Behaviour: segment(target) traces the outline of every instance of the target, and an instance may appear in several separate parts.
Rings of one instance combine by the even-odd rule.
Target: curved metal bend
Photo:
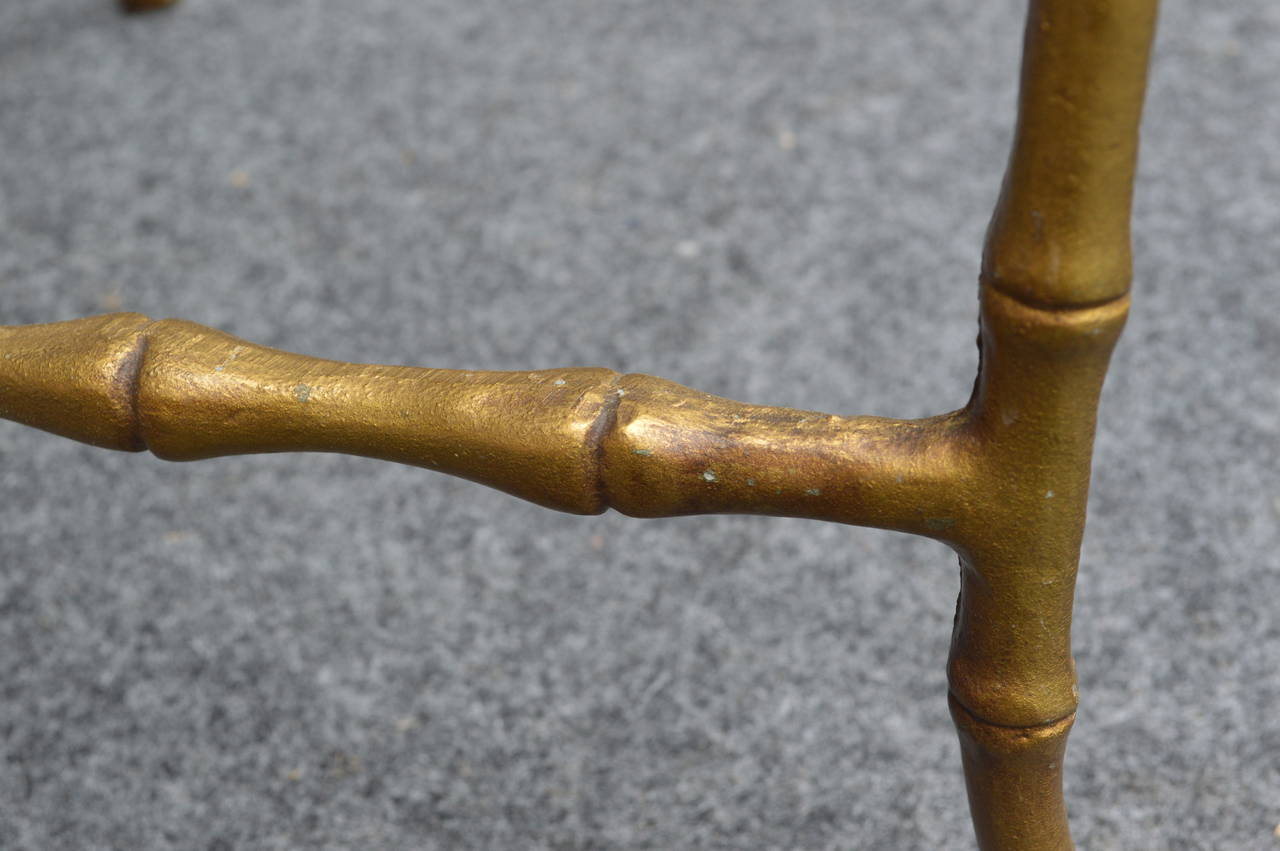
[[[1140,115],[1157,0],[1032,0],[1029,10],[1018,126],[1006,180],[988,235],[981,278],[981,367],[973,398],[964,410],[917,421],[837,416],[731,402],[652,377],[590,368],[500,374],[344,364],[273,351],[191,323],[121,314],[40,326],[0,328],[0,416],[101,446],[187,460],[226,454],[299,450],[348,452],[412,464],[473,479],[552,508],[589,515],[611,507],[642,518],[710,512],[745,512],[815,518],[912,532],[946,541],[961,554],[962,582],[949,667],[951,709],[956,720],[979,845],[990,851],[1046,851],[1072,847],[1061,790],[1061,762],[1077,701],[1070,629],[1076,567],[1083,531],[1098,394],[1129,306],[1129,215]]]

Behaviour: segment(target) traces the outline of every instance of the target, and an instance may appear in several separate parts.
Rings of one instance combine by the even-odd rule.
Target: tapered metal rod
[[[366,455],[462,476],[559,510],[590,514],[612,507],[640,518],[729,511],[804,517],[898,530],[945,540],[961,555],[961,590],[948,669],[951,713],[956,722],[978,844],[985,851],[1061,851],[1072,847],[1062,791],[1062,762],[1078,699],[1070,636],[1075,577],[1085,515],[1098,396],[1129,307],[1129,216],[1140,116],[1157,0],[1031,0],[1028,16],[1018,123],[1004,187],[988,233],[981,278],[981,368],[972,398],[964,410],[914,421],[839,416],[732,402],[648,376],[584,368],[497,373],[346,364],[268,349],[193,323],[122,314],[36,326],[0,327],[0,416],[100,446],[183,460],[252,452],[331,451]]]
[[[49,324],[0,328],[0,416],[106,448],[152,452],[167,460],[193,460],[223,455],[289,451],[343,452],[411,464],[477,481],[557,510],[593,515],[611,507],[632,516],[653,517],[709,513],[754,513],[822,519],[943,537],[965,512],[963,483],[973,463],[962,413],[913,421],[835,415],[738,403],[645,375],[622,375],[606,369],[578,368],[524,372],[474,372],[340,363],[269,349],[193,323],[127,313]]]

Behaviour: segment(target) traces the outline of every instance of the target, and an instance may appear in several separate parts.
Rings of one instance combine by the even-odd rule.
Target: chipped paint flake
[[[705,481],[710,482],[716,482],[718,479],[716,473],[712,470],[708,469],[702,473],[702,477]]]

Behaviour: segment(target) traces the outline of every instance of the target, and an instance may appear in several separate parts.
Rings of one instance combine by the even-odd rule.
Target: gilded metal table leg
[[[1055,851],[1072,847],[1061,789],[1062,761],[1078,698],[1069,637],[1076,571],[1084,524],[1097,402],[1111,353],[1127,314],[1131,267],[1129,221],[1140,119],[1158,0],[1034,0],[1029,4],[1017,129],[1004,186],[988,233],[982,270],[982,366],[971,409],[980,462],[974,490],[987,522],[976,536],[955,539],[962,563],[962,585],[949,668],[952,710],[959,733],[978,843],[984,851]]]
[[[961,555],[961,589],[949,668],[952,712],[959,732],[972,812],[979,842],[984,851],[1034,851],[1071,848],[1061,790],[1062,756],[1078,699],[1070,632],[1076,570],[1085,517],[1096,406],[1110,356],[1128,314],[1127,296],[1094,307],[1054,310],[1030,307],[987,284],[982,299],[982,371],[971,407],[970,430],[978,448],[972,496],[984,521],[958,533],[953,543]]]

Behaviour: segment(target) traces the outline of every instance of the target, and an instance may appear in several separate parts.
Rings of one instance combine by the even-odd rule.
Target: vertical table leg
[[[969,413],[978,467],[973,503],[985,522],[957,544],[964,569],[949,671],[951,710],[957,725],[977,838],[983,851],[1062,851],[1072,846],[1062,794],[1062,761],[1078,698],[1070,635],[1076,569],[1084,526],[1097,403],[1111,352],[1127,315],[1131,265],[1129,223],[1140,119],[1158,0],[1031,0],[1028,11],[1017,127],[1005,181],[987,237],[981,279],[982,308],[981,371]]]

